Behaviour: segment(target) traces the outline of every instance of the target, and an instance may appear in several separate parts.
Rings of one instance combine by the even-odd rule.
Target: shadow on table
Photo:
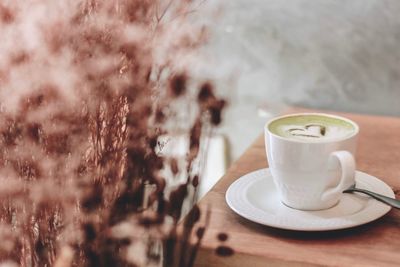
[[[391,212],[382,218],[366,224],[352,228],[336,230],[326,231],[303,231],[285,230],[271,227],[255,223],[247,220],[237,215],[237,219],[240,224],[259,234],[265,234],[282,238],[292,239],[307,240],[337,239],[351,237],[357,235],[361,235],[366,234],[370,235],[377,231],[383,227],[387,227],[388,223],[392,227],[399,229],[400,227],[400,210],[392,210]]]

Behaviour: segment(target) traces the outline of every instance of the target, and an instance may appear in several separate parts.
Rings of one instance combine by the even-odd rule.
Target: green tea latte
[[[306,114],[302,115],[297,115],[282,117],[270,123],[268,127],[269,131],[274,134],[286,138],[296,140],[313,142],[332,141],[348,137],[352,135],[356,130],[355,126],[350,122],[334,117],[315,114]]]

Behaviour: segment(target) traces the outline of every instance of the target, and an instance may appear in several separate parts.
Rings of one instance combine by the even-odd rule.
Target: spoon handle
[[[347,193],[356,192],[363,193],[372,197],[377,200],[382,202],[395,208],[400,209],[400,200],[398,200],[375,193],[367,190],[356,188],[350,188],[342,192]]]

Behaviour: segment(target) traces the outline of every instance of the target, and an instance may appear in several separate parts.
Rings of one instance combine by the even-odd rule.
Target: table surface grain
[[[258,169],[267,167],[265,152],[264,139],[262,134],[234,164],[206,196],[199,202],[202,209],[211,208],[211,218],[195,266],[249,266],[253,267],[262,266],[400,266],[400,210],[393,209],[385,216],[373,222],[351,229],[322,232],[305,232],[282,230],[257,224],[247,220],[234,213],[227,205],[225,201],[225,194],[228,187],[237,179],[245,174]],[[353,120],[360,125],[360,132],[356,157],[357,169],[380,178],[393,188],[398,199],[400,195],[400,118],[393,117],[371,116],[346,113],[325,112],[344,116]],[[232,256],[226,257],[216,256],[215,248],[222,245],[231,247],[235,252]],[[228,233],[228,240],[224,242],[218,241],[217,236],[220,232]],[[305,111],[297,109],[292,111]]]

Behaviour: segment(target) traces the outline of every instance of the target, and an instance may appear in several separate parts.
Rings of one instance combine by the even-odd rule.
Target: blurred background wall
[[[276,115],[286,106],[293,105],[323,109],[385,115],[400,116],[400,1],[396,0],[293,0],[289,1],[273,0],[211,0],[204,4],[199,13],[211,28],[211,39],[202,54],[207,67],[203,72],[217,81],[220,92],[228,97],[230,105],[225,115],[225,122],[221,132],[228,137],[231,158],[236,159],[253,140],[262,133],[263,126],[269,117]],[[211,8],[218,7],[219,12],[210,12]]]

